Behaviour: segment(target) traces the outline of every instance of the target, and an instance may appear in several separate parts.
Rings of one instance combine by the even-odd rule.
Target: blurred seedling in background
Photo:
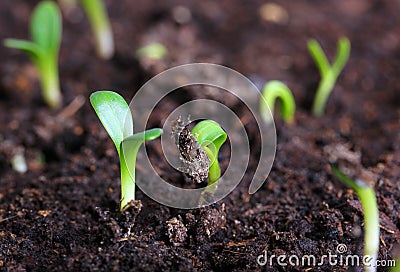
[[[364,215],[364,256],[369,256],[370,260],[369,264],[374,264],[371,266],[365,265],[364,270],[368,272],[375,272],[377,267],[373,265],[375,265],[378,257],[379,245],[379,213],[376,196],[375,195],[374,189],[369,186],[366,182],[360,179],[354,180],[340,171],[335,165],[331,165],[332,172],[339,180],[347,186],[354,190],[357,194],[360,200]]]
[[[260,99],[259,109],[262,117],[266,124],[271,124],[273,121],[272,116],[274,112],[274,105],[276,100],[279,99],[279,110],[281,118],[287,123],[292,123],[294,119],[294,115],[296,107],[294,98],[290,89],[281,81],[274,80],[267,83],[264,87],[262,91],[262,96]],[[268,112],[271,110],[272,115]]]
[[[31,59],[37,69],[39,74],[43,97],[45,101],[51,108],[56,109],[60,107],[62,102],[62,98],[60,88],[58,69],[58,55],[60,46],[62,30],[61,14],[58,7],[54,1],[42,1],[35,8],[31,17],[30,24],[30,33],[32,41],[13,39],[5,39],[3,44],[7,47],[18,49],[26,53]]]
[[[104,127],[113,141],[117,150],[120,162],[121,182],[121,192],[120,211],[124,211],[130,207],[135,199],[135,171],[129,171],[129,169],[135,169],[136,159],[140,146],[146,141],[153,140],[159,137],[163,132],[161,128],[156,128],[137,133],[132,132],[134,126],[131,112],[129,107],[125,100],[117,93],[110,91],[97,91],[90,96],[90,101],[95,111]]]
[[[147,45],[140,48],[136,51],[136,56],[140,58],[143,58],[153,60],[159,60],[165,57],[168,53],[168,51],[164,45],[160,43],[151,43]]]
[[[324,112],[328,98],[334,86],[339,75],[343,69],[349,57],[350,53],[350,41],[346,38],[340,38],[338,42],[336,56],[331,66],[326,56],[321,47],[317,41],[313,39],[308,41],[308,49],[317,66],[320,73],[321,77],[316,94],[314,99],[312,111],[315,116],[321,116]]]
[[[102,0],[79,0],[87,16],[94,34],[97,54],[103,59],[109,59],[113,56],[114,52],[114,44],[113,33],[110,24],[106,9]]]

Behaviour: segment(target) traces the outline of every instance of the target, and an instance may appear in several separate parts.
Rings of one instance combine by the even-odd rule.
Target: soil
[[[390,0],[306,1],[275,1],[284,11],[271,22],[259,14],[265,1],[153,1],[141,0],[135,1],[121,0],[117,2],[106,1],[115,35],[116,53],[111,61],[101,61],[95,56],[91,31],[82,11],[78,8],[63,12],[63,38],[59,61],[64,108],[58,112],[48,109],[42,100],[35,70],[25,55],[17,51],[0,47],[0,234],[0,271],[242,271],[257,270],[282,271],[361,271],[362,267],[348,267],[344,265],[305,267],[271,265],[259,266],[256,258],[267,249],[268,255],[321,255],[335,252],[339,243],[347,246],[346,254],[363,254],[363,213],[357,196],[332,176],[328,161],[333,157],[373,185],[376,191],[380,214],[381,229],[379,259],[388,260],[400,257],[395,251],[400,242],[400,90],[396,79],[400,68],[400,33],[399,2]],[[267,181],[255,195],[247,194],[251,171],[245,176],[244,180],[228,197],[208,207],[192,210],[182,210],[166,207],[152,200],[138,189],[136,206],[123,213],[118,212],[120,192],[118,159],[114,146],[96,116],[87,99],[95,89],[115,89],[129,101],[142,84],[157,73],[175,65],[194,62],[210,62],[225,65],[246,75],[259,86],[272,79],[282,80],[292,89],[297,105],[295,123],[289,126],[277,118],[277,150],[275,162]],[[331,59],[334,55],[337,39],[346,35],[352,43],[351,56],[329,99],[325,115],[317,119],[309,111],[319,79],[318,72],[307,51],[306,43],[309,38],[317,38]],[[27,38],[29,17],[37,1],[3,0],[0,4],[0,37]],[[138,60],[135,56],[136,49],[151,41],[161,42],[169,49],[169,55],[161,61]],[[29,171],[21,175],[10,166],[15,154],[24,154]],[[158,108],[156,117],[163,118],[180,102],[171,98]],[[183,22],[176,15],[176,8],[181,4],[191,11],[191,18]],[[222,100],[245,118],[247,114],[237,102],[218,96]],[[160,161],[161,174],[171,180],[184,180],[179,173],[165,170]],[[256,134],[251,143],[256,150],[258,145]],[[257,160],[252,159],[250,168],[256,166]]]

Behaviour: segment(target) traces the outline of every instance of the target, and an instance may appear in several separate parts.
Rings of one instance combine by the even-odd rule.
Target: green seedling
[[[168,53],[168,51],[164,45],[159,43],[152,43],[140,48],[137,50],[136,54],[139,58],[143,58],[155,60],[159,60],[165,57]]]
[[[135,171],[129,171],[129,169],[135,169],[136,159],[140,146],[146,141],[153,140],[159,137],[162,133],[162,129],[156,128],[133,134],[133,121],[131,112],[127,103],[119,94],[111,91],[97,91],[90,96],[90,101],[94,109],[100,120],[116,147],[120,162],[121,176],[121,193],[120,210],[123,211],[130,207],[135,198]],[[131,168],[127,168],[129,164]]]
[[[278,99],[280,100],[279,108],[281,117],[285,122],[289,123],[293,122],[296,105],[291,90],[283,83],[280,81],[274,80],[267,83],[264,87],[262,92],[262,96],[260,100],[260,112],[265,123],[269,124],[272,123],[271,115],[269,113],[268,106],[272,113],[274,112],[274,108],[275,100]]]
[[[308,41],[308,49],[318,68],[320,72],[321,78],[318,87],[316,95],[314,99],[313,107],[312,111],[315,116],[321,116],[323,113],[329,96],[334,86],[339,75],[343,69],[349,57],[350,53],[350,41],[346,38],[340,38],[338,43],[336,56],[331,66],[329,62],[319,43],[315,40]]]
[[[360,179],[354,180],[349,177],[343,173],[336,167],[332,165],[331,167],[334,175],[343,183],[355,191],[359,197],[364,214],[364,256],[368,255],[371,259],[370,264],[375,264],[378,256],[379,244],[379,212],[376,198],[374,190],[367,183]],[[376,271],[376,266],[368,266],[366,265],[364,269],[367,271]]]
[[[221,147],[227,138],[227,134],[217,122],[210,120],[203,120],[196,125],[191,131],[191,134],[195,137],[197,141],[206,153],[210,161],[209,172],[208,171],[209,185],[213,184],[218,181],[221,175],[221,171],[218,159],[218,154]]]
[[[49,106],[55,109],[61,106],[62,99],[60,89],[58,70],[58,56],[60,45],[62,29],[61,15],[58,6],[52,1],[41,1],[36,7],[31,17],[30,24],[30,32],[32,41],[13,39],[5,39],[3,44],[7,47],[18,49],[24,52],[29,56],[36,67],[39,73],[42,91],[44,99]]]
[[[91,27],[95,37],[96,48],[98,56],[104,59],[109,59],[113,56],[114,52],[114,46],[113,33],[109,21],[106,9],[102,0],[79,0],[86,14],[91,25]]]

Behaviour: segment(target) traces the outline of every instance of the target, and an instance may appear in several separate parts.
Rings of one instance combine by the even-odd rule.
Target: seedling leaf
[[[227,134],[217,122],[210,120],[203,120],[196,125],[191,131],[191,133],[196,139],[201,146],[207,154],[209,158],[210,162],[210,166],[208,175],[209,177],[209,184],[212,184],[218,181],[221,175],[221,172],[218,160],[218,154],[221,147],[227,138]]]
[[[133,134],[133,121],[130,109],[123,97],[116,93],[111,91],[97,91],[90,96],[90,101],[95,111],[104,127],[113,141],[115,145],[119,155],[120,155],[120,147],[123,140]]]
[[[15,39],[5,39],[4,42],[4,46],[11,48],[18,49],[26,53],[35,63],[40,58],[41,50],[36,44],[30,41]]]
[[[49,53],[53,54],[57,54],[60,43],[61,37],[61,15],[56,3],[52,1],[44,1],[39,3],[32,16],[31,21],[31,32],[32,40],[41,48]]]
[[[351,47],[350,41],[346,38],[339,38],[337,51],[336,55],[334,63],[333,61],[332,69],[339,75],[342,70],[343,70],[344,66],[346,63],[350,53]]]
[[[308,42],[308,47],[309,51],[317,66],[321,74],[321,76],[325,76],[329,70],[330,69],[330,65],[328,60],[326,56],[319,43],[314,39],[313,39]]]

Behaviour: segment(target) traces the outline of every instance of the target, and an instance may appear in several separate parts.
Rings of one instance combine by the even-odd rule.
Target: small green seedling
[[[338,42],[337,53],[332,65],[331,66],[329,62],[319,43],[315,40],[310,40],[308,43],[308,49],[318,68],[320,72],[321,78],[314,101],[312,111],[315,116],[321,116],[324,111],[326,103],[339,75],[343,69],[349,57],[350,53],[350,41],[346,38],[340,38]]]
[[[165,57],[168,53],[168,51],[164,45],[160,43],[151,43],[147,45],[140,48],[136,51],[136,55],[140,58],[152,59],[153,60],[159,60]]]
[[[280,114],[283,120],[288,123],[292,123],[293,122],[296,105],[291,90],[281,81],[274,80],[267,83],[264,87],[262,92],[262,96],[260,100],[260,112],[265,123],[269,124],[272,123],[271,115],[269,113],[268,106],[272,113],[274,112],[274,107],[275,101],[278,97],[281,102],[279,106]]]
[[[62,29],[61,15],[58,7],[54,1],[42,1],[36,7],[32,15],[30,23],[30,32],[32,41],[13,39],[5,39],[4,44],[6,47],[15,48],[27,53],[36,67],[39,73],[43,96],[45,101],[50,107],[55,109],[61,106],[62,99],[60,89],[58,70],[58,56],[60,45]]]
[[[97,91],[90,96],[90,101],[95,111],[104,127],[113,141],[117,150],[119,156],[121,173],[121,193],[120,210],[123,211],[130,207],[135,198],[135,172],[130,172],[129,169],[135,169],[136,159],[140,146],[146,141],[153,140],[159,137],[162,133],[162,129],[156,128],[133,134],[133,121],[131,112],[127,103],[119,94],[111,91]],[[127,143],[123,149],[122,147],[123,143]],[[129,163],[131,168],[127,168]]]
[[[102,0],[79,0],[86,14],[91,25],[91,27],[95,37],[96,48],[98,56],[104,59],[109,59],[113,56],[114,52],[114,46],[113,33],[109,21],[106,9]]]
[[[355,191],[359,197],[364,214],[364,256],[368,255],[371,260],[370,264],[375,264],[378,256],[379,244],[379,212],[376,198],[374,190],[365,182],[359,179],[355,180],[352,179],[343,173],[335,166],[331,165],[332,170],[334,175],[343,183]],[[365,271],[376,271],[376,266],[369,266],[365,265]]]
[[[206,153],[210,161],[209,172],[208,171],[209,185],[213,184],[218,181],[221,175],[221,171],[218,159],[218,154],[221,147],[227,138],[227,134],[217,122],[210,120],[203,120],[196,125],[191,131],[191,133],[196,139],[200,145]]]

